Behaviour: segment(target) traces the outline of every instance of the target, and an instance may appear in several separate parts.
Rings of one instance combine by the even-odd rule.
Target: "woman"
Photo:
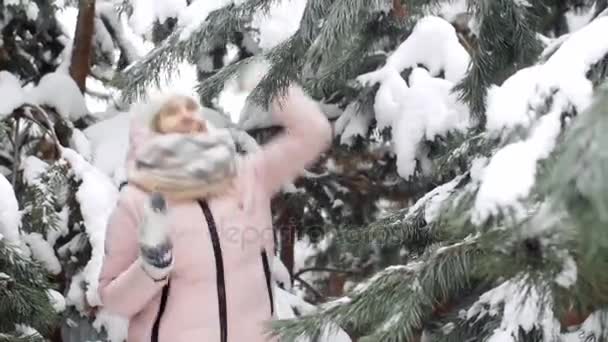
[[[128,342],[216,342],[269,341],[265,324],[273,315],[273,303],[270,274],[274,245],[271,223],[270,199],[285,184],[291,182],[329,146],[331,139],[331,126],[314,101],[305,95],[299,86],[291,86],[283,97],[273,102],[271,108],[275,120],[286,128],[284,132],[257,151],[244,156],[237,156],[229,134],[198,118],[199,104],[187,97],[173,97],[154,110],[143,110],[132,125],[128,184],[123,190],[107,229],[105,257],[100,278],[99,291],[105,310],[130,318]]]

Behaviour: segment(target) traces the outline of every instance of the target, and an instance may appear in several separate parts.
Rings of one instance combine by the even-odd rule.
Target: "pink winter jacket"
[[[265,323],[273,316],[270,266],[272,262],[274,243],[271,219],[270,199],[285,184],[294,180],[329,147],[331,140],[331,126],[315,102],[303,94],[299,88],[290,88],[283,107],[273,106],[274,118],[285,127],[285,131],[258,151],[239,157],[236,185],[223,195],[209,199],[208,204],[216,226],[208,227],[202,204],[196,201],[182,202],[168,201],[175,265],[168,281],[155,283],[141,268],[138,257],[138,230],[147,194],[135,186],[127,185],[122,191],[107,228],[105,256],[100,277],[99,290],[103,305],[106,310],[129,318],[128,342],[245,342],[272,341],[265,333]]]

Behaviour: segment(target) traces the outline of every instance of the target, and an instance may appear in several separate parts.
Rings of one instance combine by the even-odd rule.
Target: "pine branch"
[[[437,306],[451,301],[460,299],[460,293],[469,288],[476,282],[475,277],[476,264],[484,257],[477,241],[473,240],[469,243],[457,243],[451,246],[440,248],[427,254],[426,259],[416,278],[415,289],[400,305],[396,305],[395,308],[400,308],[386,324],[362,341],[404,341],[411,340],[422,328],[425,321],[431,318]]]
[[[142,59],[126,69],[124,75],[118,76],[115,82],[123,91],[123,101],[130,102],[145,97],[146,88],[152,85],[159,86],[163,77],[172,77],[176,72],[177,68],[182,60],[193,61],[199,56],[206,52],[212,46],[211,42],[215,40],[225,41],[233,32],[242,30],[250,20],[251,13],[260,11],[264,14],[276,0],[249,0],[237,6],[230,5],[211,12],[202,25],[185,40],[181,39],[182,30],[176,30],[160,45]]]
[[[28,324],[44,335],[50,331],[55,323],[57,317],[46,291],[51,287],[44,276],[45,272],[39,265],[24,257],[20,251],[0,240],[0,269],[4,274],[0,279],[0,331],[5,332],[15,330],[15,324]]]
[[[487,89],[491,84],[500,84],[516,71],[533,63],[542,51],[542,47],[536,36],[536,31],[539,25],[539,17],[530,3],[513,0],[497,0],[495,1],[475,1],[475,14],[480,24],[479,31],[478,52],[472,55],[472,62],[466,77],[453,89],[459,93],[460,99],[468,103],[480,126],[485,127],[485,100]],[[534,2],[535,6],[544,6]]]
[[[302,55],[306,52],[308,46],[304,38],[297,34],[275,49],[274,49],[266,56],[271,64],[271,68],[249,96],[254,103],[260,104],[266,109],[274,98],[283,94],[291,83],[300,79],[303,63]]]
[[[306,53],[305,58],[312,66],[315,71],[323,61],[328,61],[341,55],[344,47],[350,45],[352,38],[352,29],[360,26],[364,23],[370,20],[371,14],[380,10],[381,1],[358,0],[338,0],[333,3],[327,15],[324,19],[326,23],[321,29],[314,43]]]
[[[297,281],[303,286],[307,289],[315,296],[316,300],[321,301],[325,299],[325,297],[317,290],[310,284],[299,276],[293,276],[292,278],[296,281]]]
[[[20,333],[15,332],[11,333],[0,333],[0,342],[43,342],[44,338],[38,335],[23,335]]]
[[[436,316],[435,318],[425,324],[425,332],[428,334],[431,341],[444,342],[456,342],[480,340],[485,341],[492,335],[495,329],[499,327],[503,316],[497,312],[494,316],[488,315],[476,318],[474,322],[468,321],[462,313],[467,311],[479,298],[485,292],[490,289],[489,286],[480,286],[472,290],[470,294],[463,294],[456,305],[451,306],[448,311]]]
[[[282,339],[291,340],[304,336],[313,338],[319,334],[323,326],[329,322],[333,322],[357,336],[367,336],[359,341],[408,341],[420,332],[424,319],[433,315],[435,306],[457,298],[460,291],[471,286],[475,282],[474,278],[475,262],[481,258],[479,245],[475,240],[442,248],[433,249],[420,260],[404,266],[394,266],[380,272],[364,283],[356,287],[345,301],[340,301],[328,308],[324,308],[319,312],[293,320],[279,320],[272,325],[273,332]]]
[[[314,340],[328,321],[343,326],[349,325],[347,320],[363,322],[377,322],[390,313],[387,309],[386,303],[394,303],[403,293],[398,291],[404,289],[404,280],[412,277],[415,270],[410,267],[393,267],[382,272],[370,280],[371,284],[355,296],[347,300],[344,304],[340,303],[316,313],[293,320],[280,320],[272,322],[273,333],[280,336],[281,340],[293,341],[302,336],[309,336]]]
[[[579,116],[571,129],[566,135],[563,143],[564,147],[559,156],[551,174],[540,186],[556,202],[555,210],[566,210],[570,218],[569,222],[572,226],[566,225],[571,229],[575,229],[578,234],[579,271],[589,285],[587,295],[598,303],[603,302],[608,304],[608,275],[604,272],[596,272],[596,270],[608,267],[608,234],[605,228],[608,221],[608,184],[605,180],[605,176],[608,169],[608,159],[605,152],[608,147],[608,141],[604,132],[608,127],[608,90],[604,89],[600,93],[597,99],[587,112]]]
[[[326,267],[308,267],[310,268],[305,268],[301,269],[296,273],[292,276],[294,277],[298,277],[302,274],[308,272],[328,272],[335,273],[350,274],[354,274],[358,272],[355,270],[350,270],[334,268]]]
[[[319,98],[345,88],[364,95],[367,91],[348,84],[348,81],[361,74],[375,70],[386,62],[386,54],[370,53],[374,50],[390,48],[395,38],[412,29],[416,20],[411,16],[403,20],[397,20],[392,16],[388,16],[381,12],[366,14],[367,22],[361,22],[356,26],[357,30],[353,35],[352,27],[350,31],[349,43],[342,46],[337,53],[323,60],[316,71],[310,75],[306,74],[304,80],[306,87]],[[388,41],[384,45],[379,37],[389,37]],[[372,95],[372,105],[374,98]]]
[[[360,0],[347,0],[336,2],[325,0],[308,1],[301,21],[300,28],[291,38],[266,52],[264,56],[270,63],[271,67],[267,74],[250,96],[250,100],[260,105],[265,106],[292,82],[302,81],[305,88],[319,99],[334,91],[361,72],[361,67],[370,63],[370,59],[360,57],[367,51],[371,50],[378,41],[378,37],[384,35],[394,35],[413,25],[412,19],[398,24],[392,19],[378,17],[380,2],[376,2],[372,8],[368,2]],[[201,82],[198,88],[199,95],[206,99],[216,97],[222,89],[225,81],[232,77],[246,64],[255,61],[256,56],[225,67],[217,73]],[[318,22],[325,22],[322,26]]]
[[[334,0],[312,0],[307,2],[300,24],[299,33],[305,42],[307,46],[310,46],[321,30],[320,24],[332,7]],[[326,24],[332,24],[331,22]]]
[[[429,156],[433,163],[432,181],[436,183],[442,183],[460,174],[466,173],[470,168],[473,160],[482,157],[490,157],[496,148],[500,146],[500,139],[492,138],[485,132],[481,133],[473,131],[463,135],[457,134],[450,135],[444,140],[431,143],[432,152]]]
[[[58,195],[61,194],[63,187],[67,186],[67,181],[68,169],[66,165],[62,160],[53,164],[49,165],[47,171],[40,175],[34,184],[25,184],[22,188],[24,189],[20,196],[20,207],[24,208],[22,224],[22,229],[26,232],[30,233],[34,232],[42,234],[44,237],[51,230],[58,230],[60,221],[59,215],[57,211],[61,206],[58,202]]]

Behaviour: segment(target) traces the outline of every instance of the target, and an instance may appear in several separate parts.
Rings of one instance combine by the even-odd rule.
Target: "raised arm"
[[[251,159],[258,185],[271,196],[278,192],[283,185],[293,181],[311,164],[330,146],[332,135],[331,125],[326,117],[321,111],[317,103],[305,94],[299,86],[291,86],[285,96],[274,101],[271,108],[273,116],[278,124],[284,126],[284,131],[278,136],[274,138],[260,149],[252,154]]]
[[[130,189],[126,188],[122,193],[118,203],[109,221],[106,234],[105,247],[105,252],[99,284],[99,292],[103,307],[110,312],[124,316],[128,318],[138,313],[162,288],[166,284],[166,280],[155,282],[143,269],[139,251],[138,226],[141,221],[136,212],[129,197]]]

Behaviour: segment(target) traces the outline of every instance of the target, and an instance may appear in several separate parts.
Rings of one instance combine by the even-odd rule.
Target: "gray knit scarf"
[[[221,192],[230,184],[236,173],[236,150],[234,141],[229,131],[218,129],[200,134],[168,134],[156,135],[150,138],[137,150],[132,168],[129,171],[129,181],[141,187],[150,192],[160,192],[171,198],[182,199],[191,199],[204,198]]]

